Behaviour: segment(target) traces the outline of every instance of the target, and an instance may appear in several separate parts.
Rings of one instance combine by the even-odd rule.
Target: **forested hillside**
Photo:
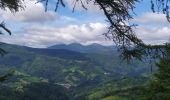
[[[56,45],[48,48],[40,49],[26,47],[22,46],[4,44],[0,46],[8,52],[5,56],[0,58],[0,65],[1,69],[0,72],[2,76],[8,73],[13,73],[5,81],[1,83],[1,89],[6,89],[1,93],[0,98],[7,98],[3,100],[14,98],[20,98],[15,100],[22,100],[26,98],[29,100],[91,100],[100,100],[98,99],[107,100],[114,100],[108,98],[123,98],[128,99],[137,96],[137,94],[135,95],[128,94],[131,88],[137,87],[146,84],[151,75],[149,63],[146,62],[134,61],[130,64],[128,64],[119,57],[119,53],[114,49],[114,46],[103,46],[96,44],[85,46],[79,44],[61,45]],[[11,92],[12,94],[9,96],[6,95]],[[125,95],[123,91],[128,91]],[[20,95],[18,97],[18,92]]]

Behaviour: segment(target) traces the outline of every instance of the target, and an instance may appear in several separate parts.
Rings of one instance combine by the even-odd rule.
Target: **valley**
[[[143,94],[138,90],[144,86],[149,81],[152,74],[150,70],[150,64],[146,62],[143,62],[136,60],[129,64],[125,61],[120,58],[119,53],[114,46],[103,46],[98,44],[94,44],[86,46],[75,43],[67,45],[63,44],[59,45],[55,45],[47,48],[31,48],[23,46],[4,44],[0,45],[0,46],[9,53],[0,58],[0,75],[2,76],[8,73],[13,73],[5,81],[1,82],[1,89],[6,91],[1,91],[0,96],[0,100],[130,100],[136,98]],[[10,97],[6,95],[11,94]]]

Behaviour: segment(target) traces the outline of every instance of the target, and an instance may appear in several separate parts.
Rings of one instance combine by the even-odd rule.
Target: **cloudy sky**
[[[16,13],[12,13],[9,11],[0,11],[0,21],[6,21],[6,26],[10,28],[13,34],[10,36],[7,34],[0,36],[0,41],[12,44],[15,44],[27,46],[39,48],[44,48],[55,44],[59,44],[63,43],[68,44],[76,42],[87,45],[93,43],[98,43],[104,45],[110,45],[114,43],[106,39],[102,34],[107,31],[107,24],[106,19],[101,10],[98,9],[98,7],[91,4],[87,5],[88,11],[84,10],[81,6],[77,5],[74,13],[72,13],[73,3],[74,0],[65,0],[67,7],[64,8],[60,7],[57,12],[54,12],[55,6],[55,0],[49,4],[48,10],[49,11],[45,12],[45,6],[41,3],[35,4],[38,0],[25,0],[25,4],[26,8]],[[163,43],[169,40],[170,36],[170,23],[167,22],[165,15],[161,14],[152,13],[150,9],[150,4],[149,0],[142,0],[144,1],[138,4],[137,5],[135,10],[136,14],[131,22],[137,23],[138,25],[135,30],[137,34],[144,42],[154,44],[158,44]]]

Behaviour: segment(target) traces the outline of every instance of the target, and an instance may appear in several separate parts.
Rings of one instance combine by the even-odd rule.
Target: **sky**
[[[45,48],[57,44],[61,44],[80,43],[86,45],[94,43],[105,45],[111,45],[114,43],[107,39],[101,34],[107,32],[108,22],[107,24],[106,19],[103,13],[98,6],[91,4],[85,5],[88,9],[87,11],[79,5],[77,5],[74,12],[72,12],[73,8],[73,0],[65,0],[66,6],[65,8],[60,6],[57,12],[54,12],[55,6],[55,1],[50,2],[48,6],[48,10],[49,11],[45,12],[45,8],[43,3],[34,4],[38,1],[36,0],[25,0],[24,4],[26,8],[16,13],[12,13],[8,10],[4,11],[0,9],[0,16],[1,14],[0,21],[5,21],[7,27],[12,30],[12,35],[4,34],[0,36],[0,42],[2,42],[26,46],[37,48]],[[134,29],[138,37],[142,39],[145,43],[152,44],[161,44],[168,41],[170,37],[170,23],[166,19],[165,15],[156,13],[152,13],[149,0],[144,0],[141,2],[136,4],[136,8],[134,9],[135,15],[133,15],[134,19],[131,20],[132,23],[136,23],[139,25]]]

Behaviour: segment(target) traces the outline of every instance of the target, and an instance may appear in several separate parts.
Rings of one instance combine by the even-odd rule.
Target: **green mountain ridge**
[[[116,51],[116,47],[114,46],[104,46],[99,44],[93,43],[95,44],[86,45],[82,45],[78,43],[73,43],[66,45],[67,44],[62,44],[54,45],[47,48],[50,49],[56,49],[54,50],[61,49],[65,49],[79,52],[84,53],[88,53],[92,52],[90,53],[99,52],[97,53],[102,52],[106,52],[104,53],[111,52],[115,52]]]
[[[92,48],[90,49],[84,49],[84,51],[79,50],[79,52],[76,50],[70,50],[71,46],[63,48],[57,49],[46,48],[42,49],[32,48],[21,46],[5,44],[1,45],[1,47],[8,52],[4,57],[0,58],[0,65],[2,74],[8,73],[8,70],[12,69],[17,70],[14,72],[20,73],[22,76],[12,77],[12,79],[17,82],[13,82],[14,84],[7,80],[4,84],[10,83],[9,87],[11,86],[15,87],[16,83],[18,87],[22,87],[21,91],[26,91],[27,86],[34,84],[46,84],[50,88],[50,84],[55,87],[61,87],[69,91],[61,94],[66,98],[70,97],[69,100],[80,100],[77,98],[85,98],[85,100],[91,95],[91,91],[93,91],[99,87],[105,82],[108,84],[112,81],[116,80],[121,82],[122,77],[126,77],[128,79],[138,77],[140,80],[140,77],[149,77],[150,71],[149,64],[138,61],[134,61],[133,63],[129,65],[125,62],[120,59],[116,50],[112,50],[113,47],[106,47],[99,45],[84,46],[80,45],[75,45],[85,48]],[[40,90],[39,88],[35,88],[33,91]],[[44,99],[45,100],[56,100],[56,99]],[[25,81],[26,85],[22,86]],[[86,93],[82,92],[87,89]],[[42,96],[38,93],[37,94],[38,96]],[[23,92],[22,96],[25,95],[24,92]],[[55,95],[53,92],[51,96]],[[59,94],[62,91],[58,91]],[[32,98],[27,100],[33,100]],[[37,100],[42,100],[40,99],[34,99]],[[63,99],[57,99],[57,100],[61,100]],[[116,84],[118,83],[115,83],[112,85]],[[68,100],[64,99],[62,100]]]

